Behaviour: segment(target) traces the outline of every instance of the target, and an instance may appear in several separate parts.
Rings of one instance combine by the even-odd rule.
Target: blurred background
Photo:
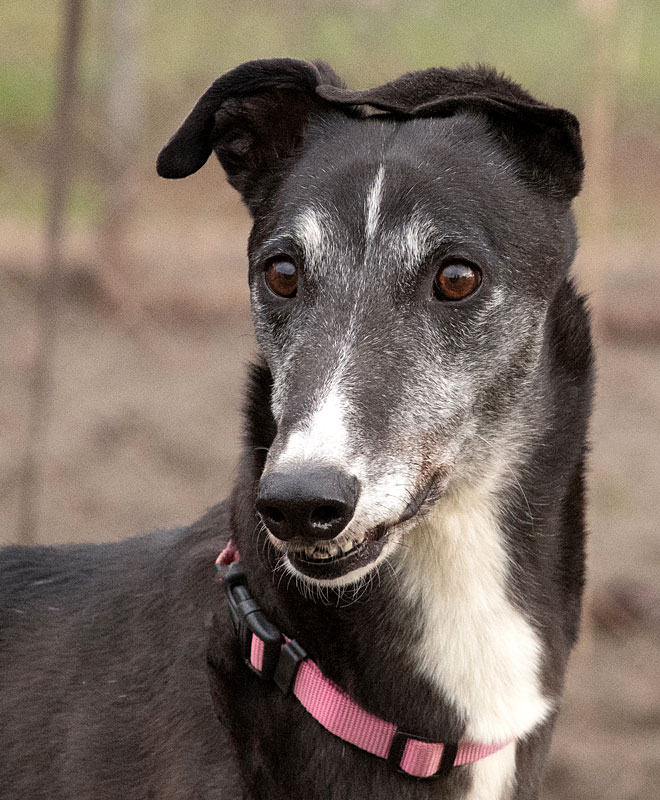
[[[586,187],[576,206],[582,242],[575,270],[580,285],[590,293],[598,348],[598,393],[593,423],[590,488],[590,578],[582,640],[572,660],[564,705],[547,773],[544,800],[656,800],[660,794],[660,119],[660,4],[655,0],[419,0],[282,0],[278,2],[151,0],[65,0],[43,3],[0,2],[0,543],[112,540],[158,526],[185,525],[226,495],[235,474],[243,374],[254,348],[249,319],[245,250],[250,220],[215,162],[184,182],[165,182],[155,177],[155,156],[206,87],[224,71],[247,59],[277,56],[326,59],[353,88],[365,88],[425,66],[486,62],[511,75],[543,100],[573,110],[582,120],[588,164]]]

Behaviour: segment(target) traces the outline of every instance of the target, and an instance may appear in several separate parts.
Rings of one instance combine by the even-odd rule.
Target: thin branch
[[[49,414],[52,406],[52,369],[57,328],[57,303],[61,270],[63,234],[73,167],[76,101],[78,93],[78,69],[83,17],[83,0],[64,0],[63,9],[64,28],[59,60],[58,85],[48,163],[49,185],[46,227],[44,270],[36,290],[36,305],[38,330],[37,347],[32,368],[31,401],[26,446],[20,485],[18,539],[21,544],[34,544],[37,540],[40,506],[40,493]]]

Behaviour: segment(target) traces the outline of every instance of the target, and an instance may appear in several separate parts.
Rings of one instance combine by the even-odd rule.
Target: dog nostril
[[[337,521],[341,516],[341,511],[333,506],[327,505],[321,505],[313,510],[310,516],[310,520],[312,524],[327,525]]]
[[[270,506],[263,509],[262,514],[269,519],[269,521],[276,523],[280,523],[285,521],[285,516],[279,508],[272,506]]]

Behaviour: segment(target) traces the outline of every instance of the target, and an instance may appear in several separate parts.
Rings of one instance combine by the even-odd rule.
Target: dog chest
[[[435,507],[427,519],[408,535],[408,545],[400,564],[401,585],[409,600],[421,610],[423,631],[414,654],[418,670],[452,703],[465,722],[465,736],[478,742],[520,740],[545,720],[553,705],[542,693],[540,682],[541,643],[532,626],[508,598],[507,583],[508,567],[502,532],[499,527],[494,502],[487,494],[472,492],[444,500]],[[515,741],[511,747],[473,766],[473,788],[469,799],[504,797],[515,776]],[[501,786],[500,794],[493,794],[494,786]]]

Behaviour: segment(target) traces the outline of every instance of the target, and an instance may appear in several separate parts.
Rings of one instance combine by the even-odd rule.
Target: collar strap
[[[359,706],[332,681],[323,674],[318,666],[296,641],[285,636],[267,618],[250,593],[245,572],[240,568],[238,551],[230,541],[215,563],[219,573],[224,573],[221,578],[231,617],[243,659],[248,667],[263,680],[273,681],[285,695],[292,693],[315,719],[335,736],[387,761],[400,772],[418,778],[431,778],[448,773],[453,767],[471,763],[497,752],[511,742],[483,744],[462,740],[456,743],[438,743],[404,731],[393,724],[377,717]]]

